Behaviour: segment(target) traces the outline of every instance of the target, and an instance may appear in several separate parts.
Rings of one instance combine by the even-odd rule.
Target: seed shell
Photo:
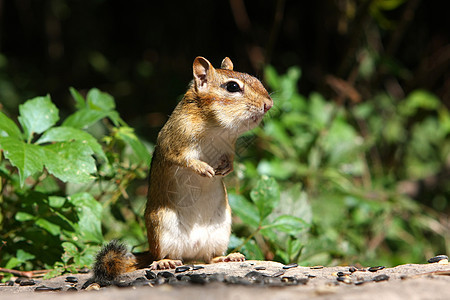
[[[180,266],[175,269],[175,273],[180,273],[185,272],[191,269],[191,267],[189,266]]]
[[[32,279],[27,279],[25,280],[21,280],[19,283],[20,286],[29,286],[34,285],[37,283]]]
[[[61,287],[51,288],[53,287],[48,287],[44,285],[40,286],[39,286],[34,289],[35,292],[53,291],[59,291],[63,289]]]
[[[163,272],[159,272],[157,275],[157,277],[158,277],[167,278],[165,279],[174,277],[176,276],[172,273],[167,271],[161,271]]]
[[[438,255],[434,257],[433,257],[429,259],[428,258],[428,263],[433,263],[440,262],[442,260],[447,260],[448,262],[448,256],[446,255]]]
[[[296,263],[293,263],[283,266],[283,269],[288,269],[298,267],[298,264]]]
[[[145,273],[145,277],[150,280],[153,279],[155,279],[157,277],[156,273],[150,270],[147,270]]]
[[[78,283],[78,279],[74,276],[67,276],[65,279],[66,282],[73,283]]]
[[[368,270],[368,271],[373,272],[375,272],[381,270],[385,268],[384,266],[377,266],[375,267],[370,267]]]
[[[385,274],[383,274],[375,276],[372,280],[376,282],[389,280],[390,277],[389,276]]]

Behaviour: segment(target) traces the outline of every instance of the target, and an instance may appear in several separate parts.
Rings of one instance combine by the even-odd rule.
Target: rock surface
[[[401,265],[393,268],[373,267],[370,272],[367,268],[357,270],[346,267],[309,267],[295,266],[285,269],[283,264],[267,261],[247,261],[243,263],[220,263],[208,265],[199,265],[205,268],[175,273],[174,269],[168,271],[183,278],[188,281],[179,280],[167,273],[161,274],[159,281],[145,279],[146,270],[140,270],[124,275],[118,285],[129,287],[105,287],[98,290],[81,290],[82,285],[90,278],[89,274],[66,275],[47,280],[35,279],[36,284],[21,286],[16,283],[12,286],[0,285],[0,299],[7,299],[62,299],[129,299],[138,300],[153,297],[159,300],[170,299],[325,299],[449,299],[450,291],[450,265],[437,263]],[[73,276],[79,281],[75,283],[72,277],[67,283],[67,276]],[[164,271],[155,271],[156,274]],[[40,291],[35,291],[38,286]]]

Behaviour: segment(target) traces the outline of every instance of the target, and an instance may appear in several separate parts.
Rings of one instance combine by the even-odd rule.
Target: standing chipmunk
[[[259,80],[249,74],[233,71],[233,64],[227,56],[223,61],[220,69],[215,69],[208,60],[198,56],[193,63],[193,71],[194,79],[184,97],[178,104],[158,136],[151,164],[148,197],[145,215],[149,246],[149,251],[141,254],[128,253],[126,247],[116,241],[112,241],[99,252],[94,267],[94,282],[113,282],[117,276],[126,272],[149,266],[153,269],[168,269],[181,265],[183,261],[200,261],[209,262],[242,261],[246,258],[238,252],[223,256],[227,248],[231,232],[231,209],[228,202],[227,192],[222,177],[232,172],[236,140],[239,135],[257,126],[265,114],[273,106],[273,101]]]

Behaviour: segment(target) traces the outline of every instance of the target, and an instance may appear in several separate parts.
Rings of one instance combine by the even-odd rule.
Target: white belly
[[[160,243],[161,257],[168,257],[172,259],[193,260],[199,260],[208,262],[215,256],[223,255],[226,250],[228,245],[231,227],[231,215],[221,177],[205,178],[195,174],[188,170],[181,168],[176,171],[173,178],[177,178],[177,184],[171,185],[169,198],[172,203],[174,208],[166,211],[160,225],[161,229]]]

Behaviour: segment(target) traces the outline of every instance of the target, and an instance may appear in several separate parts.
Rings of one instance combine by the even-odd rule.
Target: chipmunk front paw
[[[223,155],[222,155],[219,161],[219,164],[215,170],[215,174],[218,175],[226,176],[227,175],[232,171],[233,171],[233,161],[225,154]]]
[[[215,172],[213,168],[208,164],[202,161],[198,160],[197,160],[193,162],[192,162],[190,166],[191,169],[195,172],[204,177],[212,178],[215,174]]]

